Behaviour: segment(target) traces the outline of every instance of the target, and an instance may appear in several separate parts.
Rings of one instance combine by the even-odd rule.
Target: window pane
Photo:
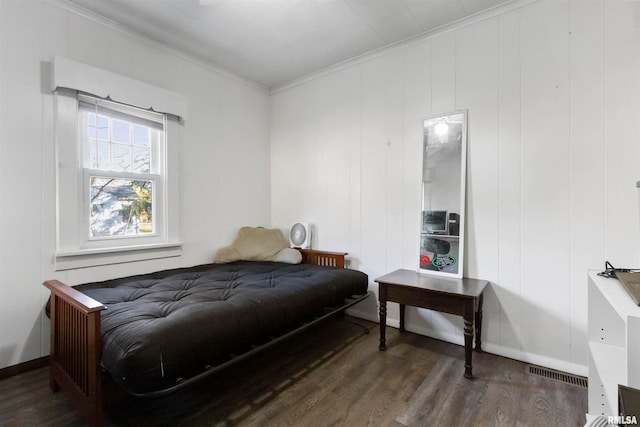
[[[149,133],[150,129],[148,127],[137,125],[133,125],[133,144],[140,146],[149,147],[150,141]]]
[[[112,120],[112,132],[113,136],[112,141],[116,142],[128,144],[130,143],[130,126],[128,123],[118,120]]]
[[[131,167],[131,147],[129,146],[113,144],[112,147],[112,161],[111,170],[116,171],[129,171]]]
[[[91,176],[90,181],[90,236],[95,237],[106,237],[149,234],[154,232],[152,216],[153,194],[153,180],[136,180]]]
[[[133,171],[137,173],[150,173],[151,168],[150,167],[151,162],[150,159],[150,149],[143,147],[137,147],[133,146]]]
[[[93,113],[88,113],[88,135],[90,139],[94,139],[109,140],[109,122],[107,117],[102,115],[97,115]]]
[[[94,141],[97,137],[96,127],[97,127],[96,119],[96,115],[92,113],[87,114],[88,120],[88,137]]]
[[[109,170],[109,162],[110,158],[109,153],[109,143],[90,141],[90,163],[89,167],[94,169]]]

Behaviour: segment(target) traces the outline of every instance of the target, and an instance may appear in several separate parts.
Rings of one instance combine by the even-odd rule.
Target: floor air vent
[[[588,386],[588,382],[587,378],[566,373],[536,366],[532,365],[527,365],[527,373],[543,377],[561,382],[586,388]]]

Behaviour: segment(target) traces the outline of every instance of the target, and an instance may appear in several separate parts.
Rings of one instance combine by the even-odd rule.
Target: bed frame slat
[[[302,255],[302,263],[329,267],[340,268],[345,268],[345,257],[348,253],[320,251],[310,249],[298,249]]]

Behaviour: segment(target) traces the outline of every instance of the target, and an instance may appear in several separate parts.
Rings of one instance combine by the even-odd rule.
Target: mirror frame
[[[420,199],[422,210],[424,206],[425,189],[424,188],[425,156],[428,134],[426,131],[428,122],[438,119],[444,119],[450,116],[461,115],[463,119],[461,140],[460,167],[460,208],[458,224],[459,229],[458,258],[456,260],[458,267],[456,272],[446,272],[421,268],[420,255],[422,247],[423,221],[422,215],[424,211],[420,211],[420,227],[419,231],[420,235],[418,267],[418,271],[422,273],[455,278],[462,278],[464,273],[465,232],[466,214],[466,189],[467,147],[468,143],[467,139],[468,114],[466,109],[463,109],[426,118],[423,122],[422,133],[423,131],[422,145],[423,155],[421,177],[422,182]]]

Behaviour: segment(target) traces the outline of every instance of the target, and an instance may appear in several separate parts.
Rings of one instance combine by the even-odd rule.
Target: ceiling
[[[414,38],[438,28],[513,0],[66,0],[71,3],[107,18],[186,54],[225,69],[268,88],[278,87],[351,58],[406,40]]]

